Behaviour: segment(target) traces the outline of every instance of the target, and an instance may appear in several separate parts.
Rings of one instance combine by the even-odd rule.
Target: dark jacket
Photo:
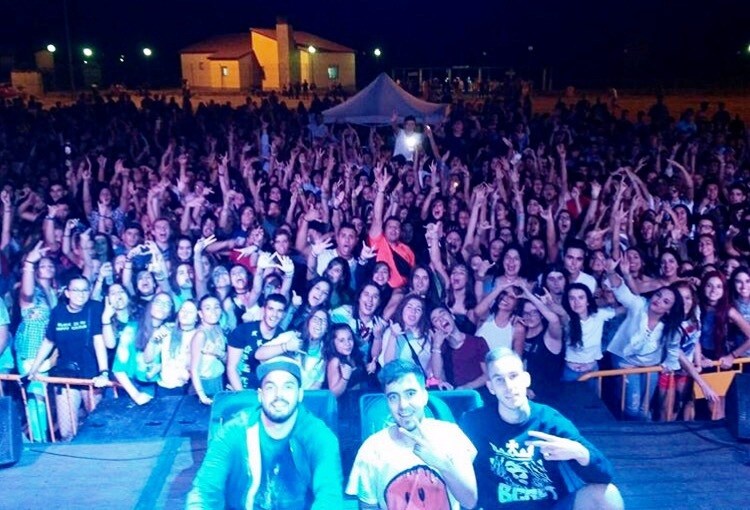
[[[261,456],[259,430],[261,409],[246,411],[225,424],[209,444],[208,451],[193,483],[193,487],[187,498],[186,509],[253,509],[254,499],[261,480]],[[323,422],[300,405],[296,422],[290,434],[289,446],[293,460],[301,478],[307,482],[310,509],[325,510],[343,507],[342,474],[338,439]]]

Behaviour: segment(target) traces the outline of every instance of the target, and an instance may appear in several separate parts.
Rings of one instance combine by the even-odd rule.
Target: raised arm
[[[385,193],[391,177],[383,170],[382,165],[379,165],[376,169],[376,180],[377,192],[374,204],[372,223],[369,230],[369,234],[370,238],[378,238],[383,232],[383,216],[385,204]],[[378,168],[381,170],[378,175]]]
[[[0,202],[2,202],[3,211],[2,222],[2,231],[0,235],[0,252],[6,249],[10,243],[11,238],[13,215],[12,203],[9,191],[3,190],[0,194]]]

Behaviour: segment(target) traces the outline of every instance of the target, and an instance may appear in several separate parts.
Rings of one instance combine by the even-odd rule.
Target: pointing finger
[[[538,431],[529,430],[527,435],[548,441],[551,441],[559,439],[559,437],[553,435]]]

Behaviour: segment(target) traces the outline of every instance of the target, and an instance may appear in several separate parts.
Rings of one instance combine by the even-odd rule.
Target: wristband
[[[106,370],[100,370],[99,372],[99,376],[107,376],[107,378],[110,374],[109,370],[105,369]]]
[[[102,322],[102,326],[111,326],[112,324],[112,322],[110,322],[106,323]]]

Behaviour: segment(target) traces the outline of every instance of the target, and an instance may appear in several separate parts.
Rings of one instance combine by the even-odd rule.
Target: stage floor
[[[205,452],[209,410],[191,397],[172,397],[145,407],[132,406],[124,399],[106,402],[89,418],[76,439],[70,444],[27,445],[19,463],[12,467],[0,470],[0,509],[78,509],[82,508],[133,509],[180,509]],[[750,457],[748,445],[734,441],[721,422],[705,423],[640,424],[615,421],[594,397],[579,394],[556,400],[557,404],[612,461],[616,470],[616,482],[622,493],[628,509],[701,509],[746,508],[750,499],[750,486],[743,481],[750,478]],[[345,508],[357,509],[356,502],[350,501]]]

